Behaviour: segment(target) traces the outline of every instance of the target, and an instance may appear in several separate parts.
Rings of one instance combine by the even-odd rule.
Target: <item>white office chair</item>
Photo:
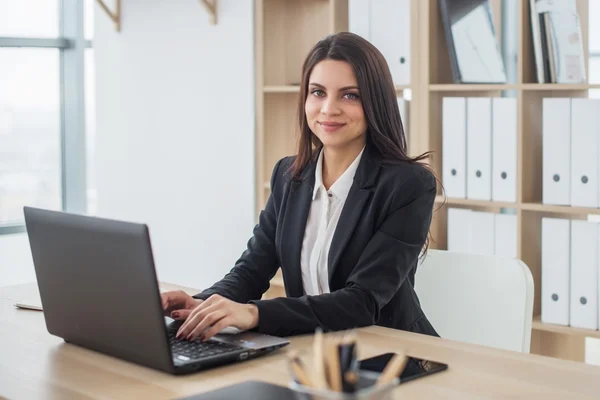
[[[459,341],[522,352],[530,352],[534,291],[533,278],[527,265],[520,260],[490,256],[457,253],[430,249],[422,262],[418,266],[415,278],[415,288],[426,316],[441,337]]]

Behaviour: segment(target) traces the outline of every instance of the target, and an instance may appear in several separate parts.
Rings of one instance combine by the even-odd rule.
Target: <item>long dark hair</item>
[[[398,105],[396,91],[387,62],[379,50],[367,40],[358,35],[348,32],[341,32],[327,36],[315,44],[305,59],[302,69],[302,76],[297,113],[299,134],[296,160],[291,167],[292,176],[297,179],[303,170],[322,146],[321,142],[308,126],[304,109],[308,93],[309,78],[315,65],[326,59],[345,61],[352,67],[357,79],[363,109],[367,126],[367,143],[373,145],[384,163],[394,163],[404,162],[421,164],[435,175],[428,164],[423,161],[430,157],[430,151],[414,157],[408,156],[406,138]],[[425,252],[428,247],[429,237],[424,246]]]

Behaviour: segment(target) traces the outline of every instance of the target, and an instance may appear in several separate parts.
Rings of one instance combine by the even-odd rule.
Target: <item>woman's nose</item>
[[[340,109],[337,103],[336,99],[330,98],[324,100],[321,109],[321,113],[324,115],[335,115],[340,113]]]

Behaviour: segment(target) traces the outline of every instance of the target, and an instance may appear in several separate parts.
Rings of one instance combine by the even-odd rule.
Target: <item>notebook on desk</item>
[[[289,344],[289,340],[256,333],[220,334],[205,342],[199,340],[191,341],[176,339],[175,332],[181,323],[164,317],[147,225],[25,207],[24,214],[44,316],[48,332],[74,344],[149,367],[176,374],[186,373],[260,356]]]

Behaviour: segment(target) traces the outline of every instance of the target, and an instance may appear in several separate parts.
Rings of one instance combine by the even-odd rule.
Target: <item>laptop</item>
[[[251,332],[232,334],[220,333],[207,342],[175,339],[175,334],[181,323],[164,316],[154,263],[148,225],[28,207],[24,207],[25,221],[47,329],[50,334],[63,338],[67,342],[141,365],[174,374],[183,374],[261,356],[289,344],[287,339]]]

